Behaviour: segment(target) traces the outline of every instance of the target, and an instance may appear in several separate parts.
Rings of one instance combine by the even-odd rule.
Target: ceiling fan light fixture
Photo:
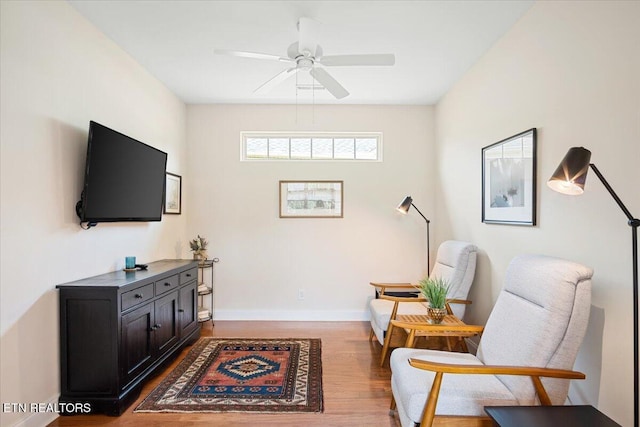
[[[305,70],[309,70],[313,67],[314,63],[313,59],[312,58],[308,58],[304,57],[306,58],[300,58],[296,60],[298,67],[299,68]]]

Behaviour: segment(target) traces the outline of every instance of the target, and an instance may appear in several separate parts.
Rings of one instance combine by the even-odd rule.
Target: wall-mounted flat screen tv
[[[157,149],[91,120],[89,130],[84,184],[80,202],[78,202],[76,209],[81,221],[89,223],[124,221],[160,221],[162,216],[165,186],[165,177],[167,154]]]

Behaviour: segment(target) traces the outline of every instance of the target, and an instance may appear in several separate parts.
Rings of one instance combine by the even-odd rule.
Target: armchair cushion
[[[571,369],[586,330],[590,308],[591,282],[592,270],[582,265],[557,258],[534,255],[515,257],[506,271],[504,289],[500,294],[488,320],[477,352],[478,358],[486,364],[495,365],[520,365]],[[519,400],[531,400],[534,393],[530,379],[525,377],[499,376]],[[556,379],[544,379],[543,383],[553,403],[563,405],[568,391],[569,381]]]
[[[439,247],[435,264],[429,276],[435,278],[437,277],[445,279],[449,282],[450,286],[447,298],[466,300],[475,275],[476,265],[476,257],[477,249],[475,245],[467,242],[450,240],[442,243]],[[451,304],[452,313],[462,320],[466,309],[466,304]]]
[[[393,309],[394,301],[387,300],[380,298],[371,300],[370,305],[371,325],[376,337],[382,345],[384,341],[384,335],[389,325],[391,314]],[[424,315],[428,313],[424,302],[403,302],[398,305],[397,315]]]

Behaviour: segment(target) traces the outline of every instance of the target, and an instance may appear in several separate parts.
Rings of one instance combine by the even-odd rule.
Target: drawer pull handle
[[[164,286],[171,286],[171,283],[170,282],[166,282],[165,281]]]
[[[186,277],[191,277],[192,276],[189,272],[188,274],[187,272]]]
[[[143,294],[141,293],[137,294],[135,294],[135,298],[137,299],[141,299],[143,298]]]
[[[179,314],[180,313],[183,313],[184,311],[184,309],[178,309]]]

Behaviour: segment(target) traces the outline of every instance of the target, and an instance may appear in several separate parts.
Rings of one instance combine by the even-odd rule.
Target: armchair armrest
[[[449,304],[461,304],[468,305],[472,304],[472,301],[464,299],[447,299],[446,303]]]
[[[404,297],[392,296],[384,294],[380,294],[378,298],[396,302],[427,302],[427,300],[422,296],[408,297]]]
[[[369,284],[378,290],[380,294],[384,294],[387,290],[387,289],[392,290],[402,290],[413,289],[417,291],[417,289],[415,285],[411,283],[384,283],[370,282]],[[411,291],[406,291],[409,292]]]
[[[448,299],[446,302],[445,308],[446,308],[448,314],[452,315],[453,313],[452,308],[451,310],[450,304],[461,304],[468,305],[472,304],[472,301],[468,300],[458,299]]]
[[[577,371],[538,367],[491,365],[474,365],[452,364],[433,362],[418,359],[410,358],[408,363],[412,366],[420,369],[444,373],[471,374],[512,375],[547,377],[567,379],[586,379],[585,374]]]
[[[431,426],[433,422],[438,397],[442,380],[443,373],[458,374],[479,374],[502,375],[513,375],[530,376],[541,404],[545,406],[551,405],[552,403],[539,377],[547,377],[567,379],[586,379],[585,374],[576,371],[536,367],[510,366],[486,365],[468,365],[450,364],[426,361],[418,359],[411,358],[407,361],[411,366],[416,368],[435,372],[435,377],[426,403],[421,425],[427,426]]]
[[[415,287],[413,284],[409,283],[384,283],[370,282],[369,284],[374,287],[379,288],[406,288]]]
[[[385,295],[389,297],[405,298],[398,301],[403,301],[407,300],[411,303],[411,299],[417,297],[420,293],[418,288],[414,284],[410,283],[384,283],[370,282],[369,284],[376,289],[376,298],[380,298]],[[412,294],[419,294],[417,295],[410,295]]]

